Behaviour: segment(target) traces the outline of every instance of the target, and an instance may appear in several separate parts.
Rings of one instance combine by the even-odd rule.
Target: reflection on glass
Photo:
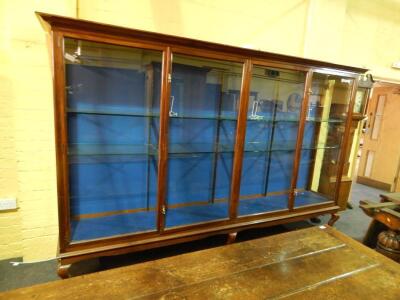
[[[308,113],[307,120],[319,120],[319,122],[307,122],[304,134],[301,156],[301,160],[297,183],[297,190],[295,198],[295,206],[300,206],[333,200],[336,183],[336,178],[338,170],[339,155],[345,129],[345,121],[347,116],[350,100],[351,89],[353,84],[353,79],[346,78],[338,76],[314,73],[312,84],[312,93],[309,100]],[[343,173],[347,173],[349,165],[345,164]],[[310,145],[319,145],[314,149],[310,149]]]
[[[235,139],[236,123],[241,83],[242,64],[178,55],[174,54],[173,59],[168,133],[169,143],[169,157],[168,162],[166,227],[171,227],[223,219],[228,217],[230,184],[232,171],[233,149]]]
[[[303,72],[260,67],[254,66],[252,74],[248,112],[240,191],[239,210],[238,215],[246,215],[283,209],[287,208],[293,170],[294,156],[299,123],[300,111],[302,106],[306,73]]]
[[[157,150],[159,121],[157,117],[159,112],[161,62],[162,54],[159,52],[66,38],[64,42],[64,53],[67,105],[69,171],[71,219],[71,240],[77,241],[152,230],[156,230],[156,201],[157,159],[155,155]]]
[[[368,89],[364,88],[359,88],[356,93],[355,101],[353,109],[354,114],[355,113],[363,113],[365,105],[367,100],[368,94]]]

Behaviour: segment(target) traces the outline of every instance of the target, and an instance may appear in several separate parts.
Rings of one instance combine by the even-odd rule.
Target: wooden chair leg
[[[340,217],[340,215],[336,213],[332,213],[331,216],[330,220],[328,221],[328,225],[331,226],[333,226],[335,223]]]
[[[71,264],[62,265],[60,261],[58,265],[57,273],[60,278],[65,279],[70,278],[71,276],[69,272],[69,267],[70,269]]]
[[[237,236],[237,232],[233,232],[235,233],[229,233],[228,236],[226,244],[231,244],[235,242]]]

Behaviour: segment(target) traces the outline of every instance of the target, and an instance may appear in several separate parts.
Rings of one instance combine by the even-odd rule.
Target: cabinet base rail
[[[71,264],[91,258],[98,258],[104,256],[111,256],[125,254],[135,252],[197,240],[221,234],[228,234],[227,244],[234,243],[238,232],[249,229],[267,227],[305,220],[315,217],[327,214],[331,214],[332,218],[336,217],[336,221],[339,217],[337,213],[340,207],[336,206],[322,208],[317,210],[301,212],[294,212],[289,215],[271,217],[266,219],[257,219],[244,222],[225,225],[217,227],[211,226],[205,229],[194,229],[190,231],[185,231],[162,235],[156,238],[144,239],[139,241],[120,243],[118,244],[110,242],[110,245],[95,247],[91,246],[86,249],[75,250],[68,252],[61,252],[58,257],[59,264],[57,273],[63,279],[70,277],[69,269]]]

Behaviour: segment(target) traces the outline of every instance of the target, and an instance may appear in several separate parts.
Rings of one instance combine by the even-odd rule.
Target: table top
[[[394,262],[328,226],[320,226],[232,244],[170,257],[63,280],[15,290],[0,294],[0,299],[134,299],[308,299],[399,299],[400,287],[400,265]]]
[[[397,204],[400,204],[400,192],[396,192],[398,193],[389,193],[381,194],[380,196],[387,201],[390,201]]]

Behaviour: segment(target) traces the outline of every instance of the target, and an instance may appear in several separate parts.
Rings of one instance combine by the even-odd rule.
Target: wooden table
[[[0,299],[162,299],[308,299],[400,299],[400,265],[379,254],[330,227],[320,226],[301,230],[176,256],[68,279],[16,290],[0,294]]]
[[[377,203],[366,200],[360,200],[360,206],[364,213],[372,218],[370,225],[364,239],[364,244],[370,247],[376,247],[376,250],[398,262],[400,262],[400,193],[389,193],[380,195],[381,199],[381,203]]]
[[[385,201],[389,202],[388,201],[398,204],[400,204],[400,193],[398,192],[396,193],[389,193],[381,194],[380,196],[383,202]]]

